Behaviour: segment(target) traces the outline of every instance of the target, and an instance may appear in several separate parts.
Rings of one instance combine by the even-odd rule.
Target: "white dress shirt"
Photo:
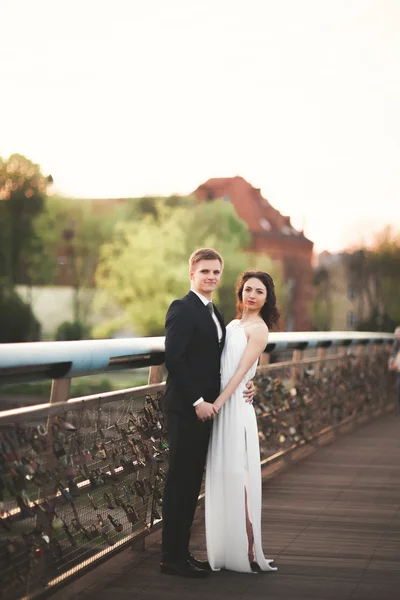
[[[212,317],[216,326],[218,338],[219,342],[221,342],[223,334],[222,333],[222,329],[220,323],[217,318],[214,311],[213,310]],[[191,291],[197,295],[206,307],[211,301],[209,299],[202,295],[192,288],[191,287]],[[205,400],[201,397],[194,403],[193,404],[194,407],[204,401]]]

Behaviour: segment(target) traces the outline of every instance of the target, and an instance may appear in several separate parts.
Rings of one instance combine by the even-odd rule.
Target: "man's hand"
[[[246,385],[246,389],[243,393],[244,398],[247,403],[251,403],[252,404],[256,389],[253,381],[251,379]]]
[[[205,421],[209,419],[213,419],[215,417],[216,413],[212,404],[208,402],[203,401],[195,407],[196,414],[198,419],[201,421]]]

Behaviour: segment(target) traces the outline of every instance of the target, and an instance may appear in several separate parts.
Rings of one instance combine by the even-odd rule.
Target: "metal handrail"
[[[133,338],[58,342],[47,342],[0,344],[0,383],[19,383],[25,381],[52,380],[77,377],[92,374],[159,365],[163,363],[165,350],[164,337],[145,337],[143,338]],[[336,346],[348,346],[389,343],[393,343],[393,334],[369,332],[280,332],[270,334],[266,352],[289,350],[302,350],[312,348]]]

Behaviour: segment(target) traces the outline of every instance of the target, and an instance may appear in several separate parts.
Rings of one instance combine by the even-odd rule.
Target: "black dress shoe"
[[[208,577],[209,573],[194,566],[188,560],[180,562],[161,562],[160,567],[162,573],[172,575],[176,575],[189,578],[203,578]]]
[[[191,565],[201,570],[211,572],[212,570],[210,565],[208,561],[202,561],[197,559],[191,554],[189,554],[188,561]]]

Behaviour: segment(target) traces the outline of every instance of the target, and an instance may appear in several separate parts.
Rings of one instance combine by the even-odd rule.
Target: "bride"
[[[221,393],[213,404],[217,414],[214,420],[207,457],[205,506],[206,518],[206,536],[208,560],[212,570],[225,569],[242,572],[273,571],[277,568],[270,565],[273,560],[265,559],[262,548],[261,529],[261,471],[257,423],[254,407],[243,399],[243,391],[248,381],[254,377],[259,357],[267,345],[269,328],[277,323],[279,316],[272,278],[266,273],[258,271],[247,271],[240,278],[237,288],[237,318],[227,325],[227,336],[221,359]]]

